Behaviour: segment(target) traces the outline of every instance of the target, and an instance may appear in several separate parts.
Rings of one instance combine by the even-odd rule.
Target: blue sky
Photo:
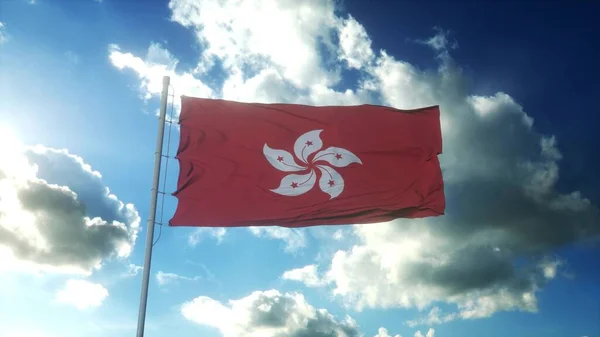
[[[371,103],[407,108],[440,104],[445,152],[440,157],[446,182],[447,214],[439,218],[366,225],[298,229],[268,228],[204,229],[163,227],[154,251],[148,308],[146,336],[355,336],[545,336],[600,336],[600,272],[597,267],[600,230],[597,146],[600,142],[597,97],[600,50],[596,47],[598,2],[492,2],[282,1],[275,4],[269,1],[98,1],[0,0],[0,262],[0,337],[65,336],[132,336],[135,332],[156,133],[156,119],[162,75],[171,75],[175,98],[182,94],[254,102],[289,102],[319,105],[349,105]],[[173,191],[178,169],[176,161],[169,161],[166,192]],[[165,199],[164,222],[174,213],[176,199]],[[170,144],[172,155],[178,140],[175,126]],[[175,99],[173,112],[176,118],[179,101]]]

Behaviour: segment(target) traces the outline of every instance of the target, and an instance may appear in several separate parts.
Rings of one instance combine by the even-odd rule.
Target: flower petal
[[[303,175],[294,174],[290,174],[284,177],[281,181],[280,186],[276,189],[270,190],[281,195],[288,196],[295,196],[303,194],[309,191],[314,185],[316,181],[316,174],[314,170],[311,170],[311,172],[307,174]]]
[[[296,163],[292,155],[288,152],[283,150],[275,149],[270,148],[266,143],[263,148],[263,153],[266,158],[272,166],[281,171],[288,172],[292,172],[306,170],[306,167],[301,166]]]
[[[341,175],[337,171],[330,167],[321,165],[317,165],[317,166],[321,172],[321,177],[319,183],[319,185],[322,191],[329,194],[331,199],[335,198],[341,194],[344,188],[344,181]]]
[[[330,147],[326,149],[317,153],[313,159],[313,162],[321,161],[325,161],[333,166],[338,167],[345,167],[353,163],[357,163],[362,164],[361,160],[357,156],[351,152],[345,149],[337,147]]]
[[[306,133],[300,136],[297,140],[294,145],[294,151],[297,158],[305,163],[309,163],[308,162],[307,158],[312,154],[316,152],[322,148],[323,143],[319,135],[324,130],[314,130]]]

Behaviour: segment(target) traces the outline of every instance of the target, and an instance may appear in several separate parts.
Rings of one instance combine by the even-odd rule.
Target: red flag
[[[317,107],[289,104],[256,104],[187,97],[183,96],[180,118],[180,142],[177,155],[180,165],[177,191],[173,194],[179,199],[175,214],[169,224],[173,226],[198,226],[223,227],[265,225],[292,227],[340,224],[356,224],[388,221],[398,218],[414,218],[440,215],[444,213],[445,205],[442,174],[437,156],[442,150],[439,106],[410,110],[402,110],[374,105]]]

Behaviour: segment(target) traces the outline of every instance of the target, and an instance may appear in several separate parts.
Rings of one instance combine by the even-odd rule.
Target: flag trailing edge
[[[373,105],[347,106],[312,106],[293,104],[270,104],[248,103],[182,96],[180,119],[180,138],[177,156],[180,167],[176,190],[173,194],[178,200],[176,211],[169,224],[175,226],[220,227],[257,226],[301,227],[319,225],[356,224],[390,221],[399,218],[418,218],[442,215],[445,210],[444,186],[438,155],[442,153],[442,142],[439,106],[405,110]]]

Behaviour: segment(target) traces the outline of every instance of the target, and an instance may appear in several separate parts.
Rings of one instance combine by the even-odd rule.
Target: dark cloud
[[[212,326],[219,329],[224,336],[233,336],[237,337],[252,336],[277,337],[358,337],[362,335],[354,321],[348,318],[342,321],[336,319],[324,309],[316,309],[309,304],[301,294],[295,293],[280,293],[274,289],[267,291],[256,291],[244,298],[229,301],[229,306],[206,297],[199,297],[189,302],[183,304],[181,310],[184,317],[199,324]]]
[[[37,165],[37,176],[25,175],[19,177],[20,172],[13,170],[9,173],[0,166],[0,183],[9,187],[3,190],[2,198],[19,201],[13,207],[0,209],[0,244],[9,247],[17,259],[48,267],[68,267],[87,272],[98,265],[105,259],[114,256],[128,256],[132,248],[139,228],[139,216],[133,205],[125,205],[109,192],[102,182],[100,174],[92,170],[82,159],[63,150],[50,149],[39,146],[26,152],[28,165]],[[6,159],[17,162],[25,158],[16,158],[25,154],[18,152],[11,152],[14,157]]]
[[[38,146],[30,149],[25,153],[30,162],[34,163],[38,168],[37,177],[60,186],[68,186],[70,190],[76,193],[78,200],[85,204],[88,217],[99,217],[109,222],[115,221],[126,223],[131,220],[131,215],[121,202],[113,195],[111,195],[107,187],[102,181],[100,173],[94,170],[79,157],[70,154],[65,150],[52,149]]]
[[[370,36],[361,24],[351,17],[343,18],[336,13],[334,1],[324,1],[321,7],[310,9],[312,20],[306,20],[304,11],[298,8],[283,11],[277,6],[272,7],[291,22],[302,16],[302,22],[286,27],[286,34],[273,36],[269,30],[261,29],[261,20],[223,24],[228,18],[246,12],[247,8],[228,1],[212,6],[186,0],[175,0],[170,3],[173,20],[193,31],[201,42],[215,47],[203,54],[197,68],[207,72],[212,66],[207,60],[217,59],[231,69],[221,88],[213,90],[227,99],[261,102],[274,100],[322,105],[374,103],[406,109],[440,105],[444,149],[440,159],[443,169],[448,212],[442,217],[417,220],[399,220],[392,223],[356,226],[354,230],[358,241],[352,248],[338,251],[320,270],[309,269],[286,273],[288,279],[302,280],[309,286],[331,285],[333,293],[357,308],[417,307],[425,308],[442,303],[454,304],[456,312],[433,320],[443,322],[458,318],[487,317],[499,311],[523,310],[536,312],[538,291],[559,274],[556,270],[569,263],[550,257],[558,248],[598,240],[600,234],[598,207],[577,192],[557,189],[561,156],[556,138],[537,131],[533,118],[508,94],[501,92],[487,96],[477,96],[471,82],[449,53],[459,45],[444,29],[438,29],[432,38],[418,40],[432,48],[439,63],[437,69],[420,69],[385,52],[373,49]],[[143,60],[124,53],[112,52],[111,59],[117,67],[135,69],[143,82],[159,83],[160,79],[141,66]],[[291,50],[300,51],[292,57],[278,58],[281,54],[261,43],[285,36]],[[339,91],[343,67],[358,70],[355,82],[344,81],[344,91]],[[243,66],[257,56],[266,58],[259,71],[247,72]],[[324,33],[338,36],[322,51],[316,42]],[[338,65],[323,62],[329,52],[337,56]],[[159,95],[159,85],[146,88],[147,95]],[[281,323],[280,316],[269,316],[266,322]]]
[[[279,337],[357,337],[362,336],[357,326],[343,322],[336,322],[331,315],[324,310],[316,311],[316,317],[308,320],[306,327],[298,330],[288,335],[282,335]]]
[[[303,280],[309,285],[331,283],[334,294],[340,295],[359,309],[366,307],[414,307],[425,308],[439,302],[454,303],[458,311],[447,319],[486,317],[498,311],[522,310],[537,311],[537,292],[560,273],[555,272],[566,262],[549,258],[558,248],[600,240],[600,213],[597,207],[578,192],[558,190],[559,164],[562,157],[555,138],[542,135],[535,128],[534,120],[505,92],[483,97],[470,95],[467,79],[444,48],[439,55],[440,66],[437,71],[423,71],[383,53],[366,70],[385,104],[404,109],[439,104],[441,109],[444,152],[440,157],[444,175],[447,207],[445,216],[418,220],[399,220],[391,223],[355,226],[355,232],[361,242],[349,250],[337,251],[322,282]]]

